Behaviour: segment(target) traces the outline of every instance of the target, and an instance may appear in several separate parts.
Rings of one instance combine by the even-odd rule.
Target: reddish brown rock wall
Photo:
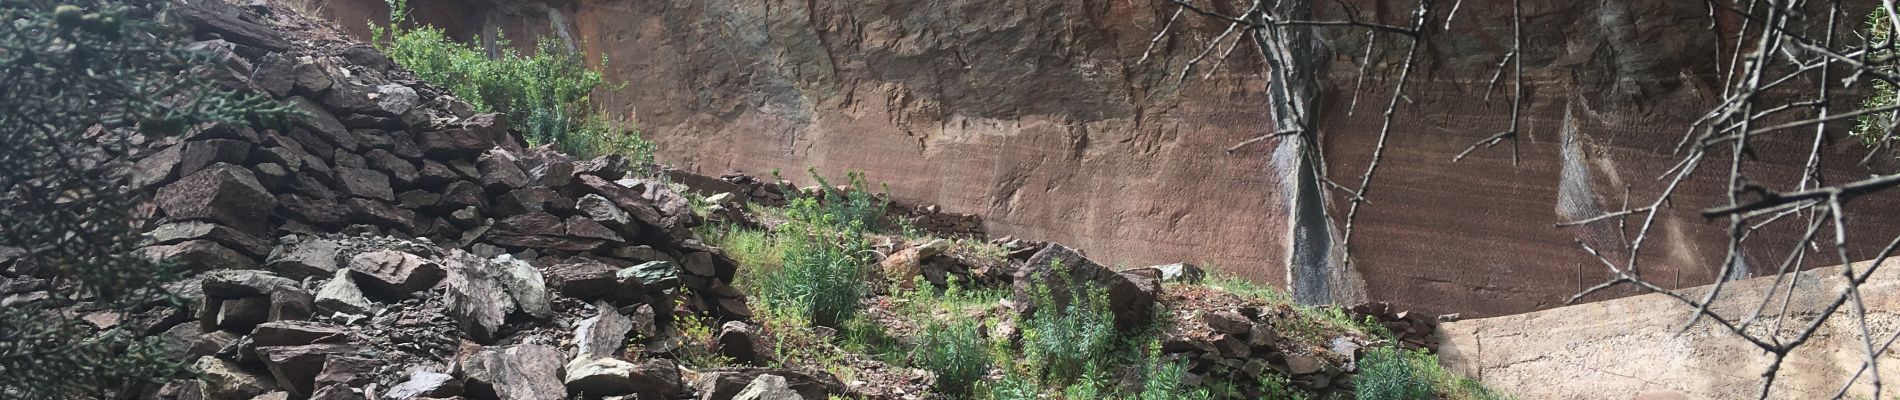
[[[810,184],[801,170],[811,164],[830,174],[863,169],[871,182],[889,182],[891,193],[904,202],[941,205],[946,212],[983,214],[989,233],[1069,243],[1104,261],[1135,266],[1182,260],[1211,263],[1227,271],[1273,282],[1283,281],[1284,217],[1263,147],[1228,156],[1221,150],[1266,128],[1258,79],[1225,73],[1178,90],[1172,72],[1198,49],[1170,46],[1153,63],[1168,63],[1168,70],[1133,66],[1160,23],[1148,3],[1077,1],[986,2],[920,7],[902,1],[717,3],[709,2],[584,2],[555,4],[590,52],[607,54],[609,76],[628,81],[629,89],[608,97],[660,143],[662,161],[708,176],[734,169],[762,176],[777,168],[800,184]],[[468,28],[476,17],[418,4],[418,17]],[[538,26],[507,20],[540,18],[536,10],[497,12],[498,25]],[[380,0],[336,0],[329,9],[379,9]],[[376,12],[333,12],[347,28]],[[1196,23],[1195,37],[1211,37],[1218,28]],[[1236,54],[1230,66],[1245,70],[1255,65]]]
[[[1135,265],[1181,260],[1210,262],[1215,268],[1273,282],[1285,282],[1288,222],[1282,173],[1272,167],[1270,143],[1225,156],[1221,149],[1269,130],[1255,55],[1244,47],[1207,79],[1179,84],[1180,67],[1222,28],[1188,17],[1145,64],[1138,61],[1171,9],[1150,1],[952,1],[946,2],[858,1],[670,2],[581,0],[495,6],[479,2],[419,1],[418,17],[466,36],[485,27],[567,34],[610,60],[607,72],[630,87],[607,98],[661,144],[662,160],[708,176],[731,168],[760,175],[776,168],[809,185],[797,171],[810,164],[830,173],[863,169],[873,182],[888,182],[897,199],[983,216],[989,233],[1068,243],[1105,262]],[[1464,1],[1452,30],[1424,48],[1384,164],[1355,233],[1353,266],[1369,298],[1434,312],[1498,315],[1556,306],[1577,289],[1603,279],[1603,272],[1574,245],[1580,239],[1616,254],[1622,233],[1605,224],[1560,230],[1554,223],[1620,207],[1626,185],[1639,200],[1658,190],[1654,178],[1675,161],[1667,149],[1720,94],[1719,59],[1727,45],[1708,29],[1710,12],[1700,3],[1525,1],[1526,115],[1520,165],[1511,166],[1507,145],[1483,151],[1456,165],[1449,159],[1465,146],[1507,127],[1508,90],[1484,95],[1497,61],[1509,50],[1511,1]],[[1322,124],[1326,168],[1349,186],[1367,163],[1402,50],[1395,39],[1380,48],[1356,110],[1349,111],[1364,34],[1322,29]],[[1723,248],[1721,227],[1684,208],[1661,217],[1644,262],[1652,273],[1692,286],[1713,280]],[[1863,202],[1853,215],[1861,227],[1895,226],[1892,196]],[[1719,200],[1723,178],[1704,172],[1686,185],[1684,207]],[[379,0],[333,0],[327,9],[348,28],[382,7]],[[1845,161],[1861,151],[1844,139],[1830,147],[1830,181],[1865,175]],[[1767,155],[1759,173],[1792,182],[1799,160],[1786,152]],[[1359,1],[1361,10],[1400,25],[1410,9]],[[1752,253],[1748,262],[1760,271],[1780,258]],[[1785,229],[1759,235],[1764,243],[1790,240]],[[1320,4],[1319,18],[1339,17],[1330,4]],[[1736,21],[1725,19],[1719,27],[1733,33]]]

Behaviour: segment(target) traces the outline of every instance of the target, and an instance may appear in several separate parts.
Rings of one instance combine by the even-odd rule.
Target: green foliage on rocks
[[[981,327],[971,320],[951,322],[934,322],[927,327],[912,353],[912,362],[918,367],[931,372],[936,376],[935,388],[951,397],[960,398],[970,395],[974,387],[990,370],[990,346],[982,336]]]
[[[884,204],[866,191],[861,174],[853,173],[850,178],[855,189],[848,192],[826,187],[820,196],[796,196],[785,209],[790,222],[782,225],[775,231],[782,253],[779,268],[759,273],[761,288],[760,298],[769,307],[788,311],[820,326],[837,327],[854,316],[861,308],[860,300],[867,294],[868,266],[873,263],[870,243],[863,236],[873,228],[867,222],[882,214]],[[813,169],[813,177],[822,184],[826,180]]]
[[[138,218],[130,211],[141,197],[125,190],[127,165],[120,163],[153,138],[183,133],[214,123],[248,124],[280,122],[293,114],[266,99],[220,89],[205,73],[218,69],[210,54],[187,49],[188,38],[175,24],[168,0],[11,0],[0,4],[0,142],[0,203],[0,253],[15,253],[0,262],[12,271],[47,279],[56,286],[45,300],[0,307],[0,398],[54,399],[102,396],[136,383],[157,381],[185,371],[181,360],[164,360],[153,343],[142,340],[124,324],[98,331],[51,308],[74,304],[126,314],[177,304],[156,286],[176,276],[176,269],[130,254],[141,241]]]
[[[538,41],[532,54],[516,51],[504,38],[497,43],[498,52],[492,56],[478,46],[453,40],[443,29],[427,26],[409,28],[407,0],[390,0],[392,20],[387,27],[371,25],[372,41],[396,63],[414,72],[425,81],[445,88],[480,111],[506,113],[512,127],[534,144],[553,143],[567,153],[585,157],[618,153],[639,162],[653,162],[654,144],[642,138],[631,122],[605,115],[591,97],[598,91],[619,89],[609,84],[601,73],[589,67],[583,58],[556,40],[545,38]]]
[[[1036,285],[1035,299],[1039,309],[1024,322],[1023,355],[1031,371],[1044,382],[1055,384],[1070,384],[1090,377],[1105,367],[1120,338],[1114,326],[1114,315],[1109,308],[1105,292],[1085,284],[1071,282],[1065,286],[1075,291],[1066,307],[1055,307],[1050,285]],[[1059,264],[1051,268],[1058,271],[1058,280],[1071,281]]]

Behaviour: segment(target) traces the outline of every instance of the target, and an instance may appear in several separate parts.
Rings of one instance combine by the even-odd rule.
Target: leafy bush
[[[586,157],[604,154],[621,154],[642,162],[652,162],[654,145],[640,137],[630,123],[613,120],[601,114],[592,100],[592,94],[606,85],[603,75],[587,66],[583,58],[552,39],[539,40],[533,54],[523,54],[511,48],[504,38],[497,46],[502,49],[498,57],[489,57],[480,47],[451,40],[443,30],[431,27],[404,28],[407,12],[406,0],[390,0],[392,20],[387,28],[372,25],[372,41],[395,62],[412,71],[425,81],[446,88],[479,111],[506,113],[512,127],[534,144],[553,143],[568,153]]]
[[[714,351],[716,343],[716,330],[704,319],[697,317],[689,316],[673,320],[676,327],[685,339],[686,344],[673,351],[673,356],[687,366],[695,368],[714,368],[730,366],[734,364],[733,360]]]
[[[1151,357],[1144,366],[1144,378],[1139,400],[1203,400],[1212,398],[1211,394],[1205,389],[1190,389],[1183,384],[1182,379],[1187,374],[1185,361],[1172,361],[1164,360],[1159,357],[1160,352],[1159,342],[1155,342],[1150,348]]]
[[[919,340],[911,355],[914,366],[932,372],[936,377],[936,390],[959,398],[968,396],[976,383],[989,371],[988,345],[981,336],[980,327],[972,321],[965,320],[953,323],[931,323]]]
[[[1436,366],[1435,358],[1424,351],[1411,352],[1389,347],[1369,348],[1365,356],[1359,362],[1359,371],[1355,378],[1355,394],[1358,399],[1381,400],[1413,400],[1434,398],[1433,380],[1426,370]]]
[[[842,232],[825,228],[835,224],[835,216],[823,212],[815,199],[802,198],[791,201],[795,222],[781,225],[778,232],[783,251],[780,268],[762,273],[760,298],[767,306],[791,312],[817,325],[836,327],[853,316],[861,307],[860,300],[866,292],[865,266],[870,261],[863,257],[870,252],[870,245],[857,232],[862,228],[851,224]]]
[[[1263,398],[1295,400],[1306,400],[1311,399],[1312,395],[1293,387],[1289,378],[1276,372],[1262,373],[1258,381]]]
[[[1001,379],[985,384],[982,398],[989,400],[1039,400],[1040,390],[1034,381],[1022,376],[1014,375],[1006,375]]]
[[[178,269],[130,254],[141,241],[139,224],[130,211],[140,196],[126,192],[123,166],[99,160],[123,160],[139,148],[133,138],[141,133],[148,139],[186,132],[207,123],[248,124],[283,121],[293,115],[287,108],[260,97],[222,90],[210,77],[223,73],[213,54],[187,49],[188,29],[172,26],[168,0],[9,0],[0,5],[0,111],[0,189],[0,252],[17,252],[13,270],[63,283],[47,300],[0,307],[0,398],[55,399],[105,396],[130,384],[156,382],[184,371],[183,360],[167,360],[154,341],[136,339],[128,324],[98,331],[49,307],[82,303],[90,309],[134,313],[160,306],[181,306],[156,286],[177,276]]]
[[[807,169],[818,186],[821,193],[815,196],[801,196],[815,200],[811,205],[816,207],[790,207],[792,218],[821,224],[832,229],[845,230],[850,229],[860,233],[877,230],[890,203],[870,191],[862,172],[856,171],[847,172],[847,190],[841,190],[833,185],[812,166]],[[800,193],[794,188],[789,193]],[[779,174],[774,170],[775,179]]]
[[[1044,383],[1065,384],[1084,378],[1087,372],[1100,366],[1098,362],[1108,360],[1119,338],[1105,292],[1090,285],[1069,283],[1066,287],[1074,291],[1067,307],[1055,307],[1050,285],[1036,284],[1034,300],[1038,309],[1025,321],[1023,338],[1024,356],[1030,367]],[[1058,264],[1051,270],[1058,271],[1056,280],[1071,281]]]
[[[706,242],[722,249],[741,266],[731,284],[747,293],[759,293],[763,284],[760,275],[770,271],[777,271],[781,266],[784,253],[783,243],[767,231],[746,229],[738,226],[728,225],[702,225],[696,229]]]

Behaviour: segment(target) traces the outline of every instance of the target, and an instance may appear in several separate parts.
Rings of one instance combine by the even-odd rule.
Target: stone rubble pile
[[[1402,310],[1397,306],[1384,302],[1369,302],[1346,308],[1347,315],[1357,321],[1372,320],[1393,334],[1401,346],[1407,349],[1425,349],[1436,351],[1438,343],[1434,337],[1440,323],[1454,321],[1460,317],[1456,314],[1440,315],[1432,315],[1409,310]]]
[[[789,200],[788,196],[809,195],[822,195],[817,187],[796,188],[788,181],[771,182],[737,171],[726,171],[716,178],[675,169],[667,169],[664,174],[672,181],[680,183],[693,191],[713,198],[722,194],[729,195],[730,202],[756,204],[766,206],[784,206]],[[902,220],[914,229],[944,237],[978,238],[987,237],[982,218],[978,215],[947,212],[937,205],[921,205],[890,201],[886,218],[893,222]],[[839,186],[837,190],[846,191],[852,190],[847,186]],[[725,210],[716,210],[714,218],[721,218],[716,214],[723,214]]]
[[[334,54],[299,49],[270,52],[237,44],[262,40],[227,37],[199,43],[200,47],[222,49],[223,77],[293,105],[307,115],[284,127],[204,126],[183,137],[157,139],[129,171],[135,186],[153,191],[153,256],[187,259],[202,270],[251,269],[262,263],[269,239],[290,234],[313,235],[350,230],[424,239],[452,247],[467,248],[486,257],[506,253],[537,266],[593,262],[624,268],[644,265],[655,273],[677,270],[676,285],[699,295],[690,302],[723,317],[745,317],[751,312],[727,285],[737,266],[731,259],[700,242],[688,229],[702,222],[683,197],[656,180],[635,178],[646,168],[614,155],[578,161],[546,148],[524,148],[500,114],[477,114],[451,96],[419,83],[368,48],[353,47]],[[319,270],[278,271],[293,279],[333,271]],[[220,33],[268,31],[218,28]],[[224,25],[243,25],[244,19],[223,20]]]
[[[189,46],[210,54],[216,65],[199,71],[229,89],[270,96],[303,114],[286,123],[197,125],[181,136],[139,138],[145,150],[122,162],[129,188],[151,199],[133,213],[147,233],[141,256],[178,263],[192,275],[163,287],[183,304],[152,304],[125,316],[90,305],[41,303],[103,328],[121,326],[157,339],[169,354],[203,372],[193,379],[128,388],[124,397],[152,399],[406,399],[727,398],[793,392],[810,400],[842,392],[828,374],[785,370],[691,371],[668,359],[681,341],[670,323],[678,315],[742,321],[753,315],[744,295],[730,286],[738,267],[733,259],[703,242],[689,229],[703,222],[682,196],[651,177],[653,169],[614,155],[579,161],[546,147],[528,148],[500,114],[474,112],[467,104],[403,71],[375,50],[359,44],[292,37],[278,32],[312,29],[309,21],[268,3],[239,6],[211,1],[180,3],[178,13],[203,40]],[[0,306],[54,301],[52,271],[16,249],[0,249]]]
[[[1160,349],[1168,360],[1186,360],[1188,377],[1184,383],[1196,387],[1202,382],[1259,382],[1263,374],[1276,374],[1287,377],[1289,386],[1313,393],[1315,398],[1352,397],[1355,362],[1366,343],[1357,338],[1338,336],[1322,347],[1303,345],[1285,337],[1272,325],[1275,315],[1266,307],[1244,306],[1230,309],[1200,310],[1200,322],[1208,329],[1179,335],[1171,335],[1163,339]],[[1251,398],[1264,398],[1257,385],[1243,385],[1241,389]]]

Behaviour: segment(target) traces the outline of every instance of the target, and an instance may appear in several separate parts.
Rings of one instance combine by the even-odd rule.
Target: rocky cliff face
[[[1224,27],[1202,18],[1181,18],[1148,58],[1143,54],[1174,10],[1163,2],[1019,1],[883,1],[643,2],[583,0],[500,5],[418,1],[419,18],[469,38],[499,28],[518,38],[535,33],[569,38],[587,52],[606,56],[609,76],[630,83],[609,101],[633,116],[663,150],[662,160],[706,175],[734,169],[755,174],[814,165],[825,171],[864,170],[873,182],[888,182],[895,197],[983,216],[991,233],[1071,243],[1104,261],[1128,264],[1201,259],[1224,271],[1273,282],[1287,282],[1293,164],[1274,161],[1272,142],[1226,155],[1223,148],[1274,129],[1267,116],[1258,56],[1247,46],[1183,70]],[[1674,164],[1668,149],[1718,95],[1737,19],[1712,20],[1703,4],[1524,1],[1525,123],[1516,166],[1508,143],[1452,164],[1452,154],[1508,126],[1509,90],[1487,90],[1499,59],[1510,50],[1510,1],[1465,1],[1450,29],[1425,48],[1353,245],[1353,270],[1328,272],[1372,299],[1473,315],[1498,315],[1551,307],[1604,275],[1575,245],[1578,239],[1610,249],[1623,235],[1614,224],[1558,229],[1553,223],[1596,215],[1659,190],[1654,178]],[[1358,72],[1365,36],[1359,31],[1319,29],[1323,167],[1349,185],[1366,166],[1403,51],[1396,38],[1377,46],[1362,87]],[[1645,263],[1684,286],[1710,282],[1720,268],[1722,228],[1685,209],[1663,214]],[[380,0],[332,0],[325,9],[335,21],[357,30],[383,10]],[[1835,182],[1863,174],[1853,141],[1836,139],[1830,147],[1826,178]],[[1722,177],[1699,173],[1685,187],[1687,205],[1721,197]],[[1892,221],[1893,199],[1872,199],[1856,212],[1864,228]],[[1764,154],[1766,174],[1796,179],[1801,161],[1793,154]],[[1403,22],[1410,9],[1356,1],[1366,18]],[[1338,8],[1316,3],[1317,19],[1340,18]],[[1774,255],[1751,255],[1750,266],[1774,265]],[[1762,240],[1784,240],[1792,233],[1770,229]],[[1345,214],[1334,191],[1329,215]]]

